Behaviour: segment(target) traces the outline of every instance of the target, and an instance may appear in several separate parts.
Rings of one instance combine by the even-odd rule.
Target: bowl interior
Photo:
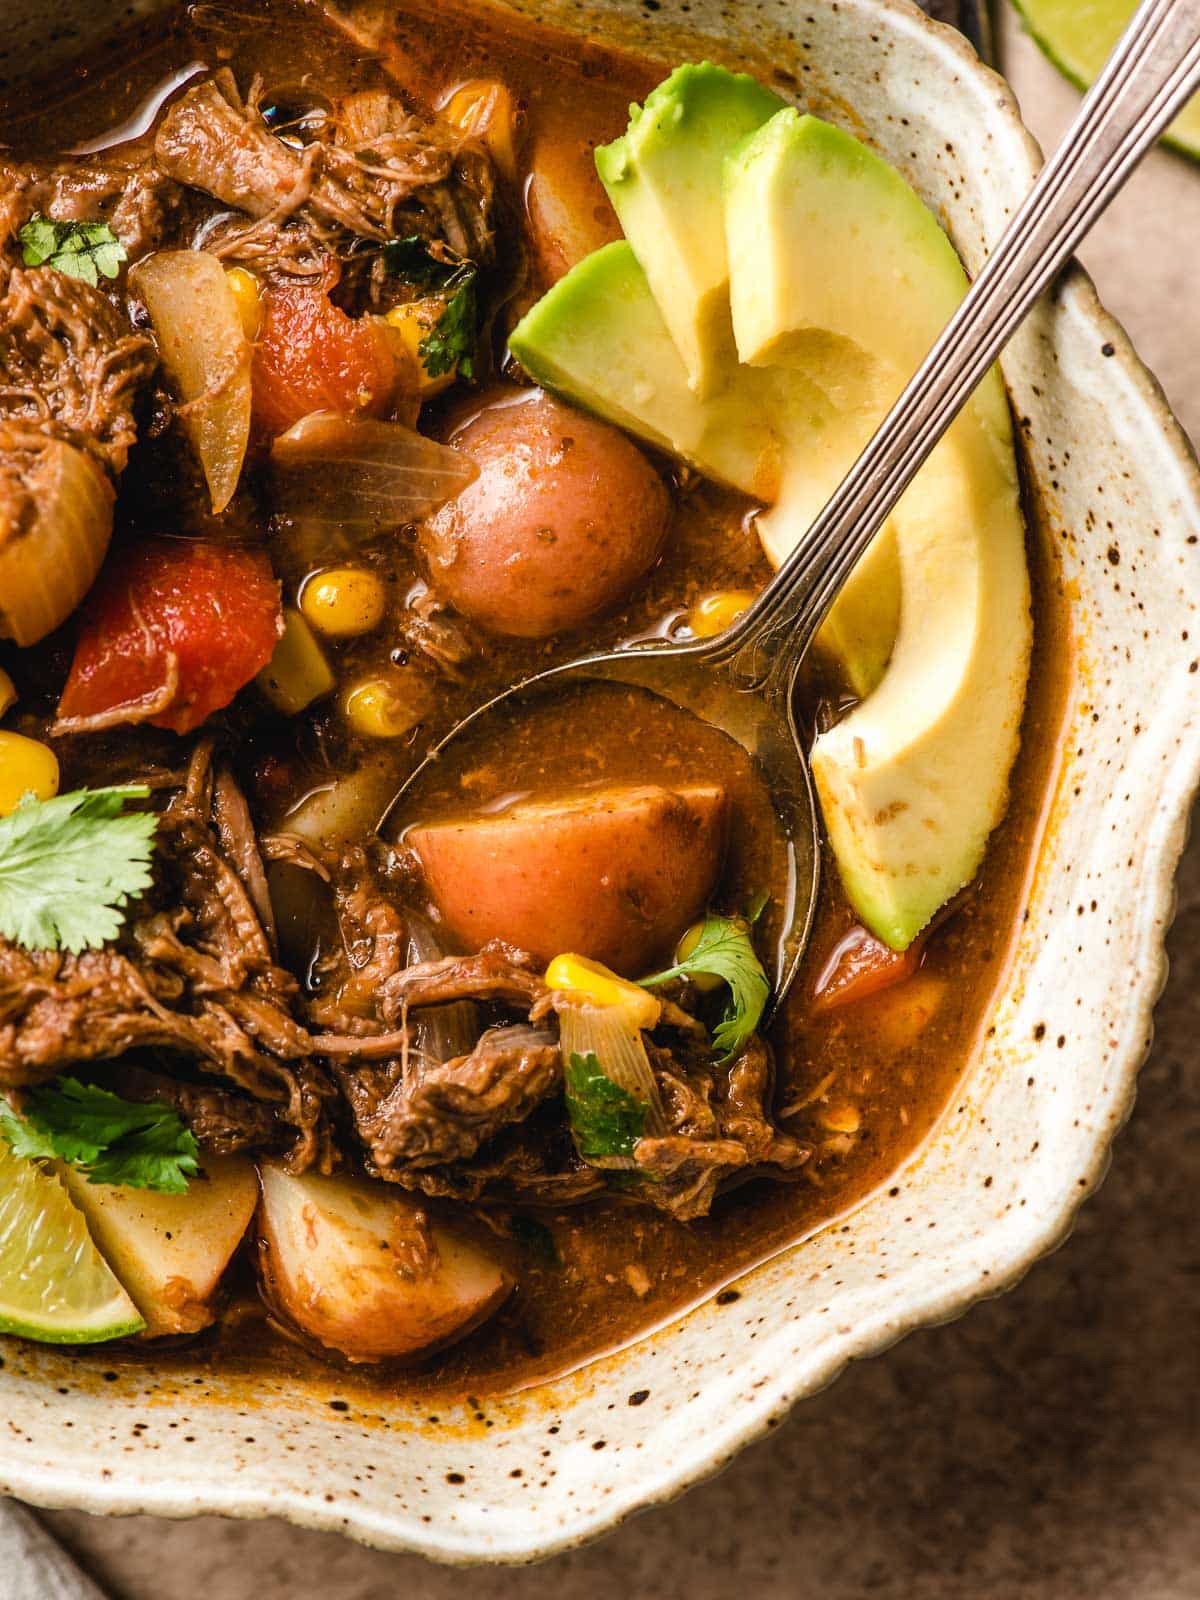
[[[708,1473],[846,1363],[1006,1285],[1062,1236],[1079,1201],[1101,1176],[1111,1136],[1126,1116],[1160,978],[1170,882],[1199,751],[1194,717],[1200,508],[1195,461],[1153,384],[1079,272],[1070,274],[1015,339],[1002,364],[1018,425],[1046,610],[1069,614],[1056,764],[1009,973],[958,1096],[922,1153],[852,1216],[754,1270],[736,1288],[630,1348],[535,1391],[433,1414],[401,1398],[347,1402],[335,1370],[299,1391],[280,1377],[252,1392],[213,1369],[181,1375],[152,1362],[109,1372],[104,1359],[4,1343],[0,1401],[15,1427],[0,1453],[0,1487],[40,1502],[116,1511],[271,1513],[452,1560],[529,1558],[569,1544]],[[945,221],[969,269],[975,270],[1031,180],[1038,157],[1000,81],[980,67],[961,41],[899,0],[727,7],[718,0],[662,0],[651,9],[617,0],[514,0],[513,9],[672,61],[706,56],[753,71],[802,105],[864,137],[901,169]],[[98,25],[95,7],[57,0],[54,27],[74,30],[71,51]],[[387,10],[374,0],[341,7],[364,32]],[[50,13],[19,10],[23,28],[44,31]]]

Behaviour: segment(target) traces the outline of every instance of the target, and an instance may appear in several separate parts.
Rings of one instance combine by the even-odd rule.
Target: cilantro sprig
[[[27,794],[13,813],[0,819],[0,935],[29,950],[62,949],[74,952],[103,945],[118,935],[123,920],[122,907],[149,887],[157,817],[151,812],[125,812],[126,801],[147,797],[149,790],[143,785],[76,791],[44,801]]]
[[[770,996],[770,985],[754,948],[747,923],[742,920],[709,914],[705,920],[698,941],[685,960],[666,970],[641,980],[642,987],[653,987],[678,977],[689,977],[699,973],[711,974],[725,980],[731,994],[725,1012],[713,1035],[715,1044],[729,1060],[739,1052],[758,1027]]]
[[[161,1103],[138,1104],[127,1101],[101,1087],[65,1077],[29,1092],[22,1115],[17,1115],[5,1101],[0,1101],[0,1130],[15,1154],[26,1159],[59,1159],[82,1171],[91,1183],[113,1184],[178,1194],[187,1192],[187,1180],[198,1173],[198,1146],[194,1136],[173,1108]]]
[[[565,1097],[567,1113],[580,1155],[586,1160],[616,1157],[631,1157],[645,1127],[648,1107],[604,1074],[596,1054],[572,1052],[565,1070]]]
[[[28,266],[49,265],[68,276],[81,279],[94,287],[101,277],[114,280],[127,256],[126,250],[106,222],[55,221],[38,213],[17,231],[22,246],[24,263]]]
[[[456,370],[468,381],[475,377],[474,351],[478,332],[477,266],[469,260],[444,261],[433,255],[426,241],[415,235],[387,242],[383,249],[384,262],[389,271],[409,284],[436,292],[444,298],[444,308],[429,332],[418,344],[418,356],[429,377],[438,377]]]

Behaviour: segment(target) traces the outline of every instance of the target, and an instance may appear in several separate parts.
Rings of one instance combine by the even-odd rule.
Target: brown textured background
[[[586,1600],[611,1592],[660,1600],[726,1600],[731,1584],[755,1600],[821,1596],[821,1600],[1080,1600],[1197,1600],[1200,1584],[1200,840],[1185,859],[1170,949],[1172,976],[1157,1013],[1157,1044],[1142,1077],[1137,1112],[1117,1145],[1110,1179],[1085,1209],[1073,1239],[1014,1292],[946,1328],[918,1334],[882,1358],[859,1365],[716,1480],[668,1508],[637,1519],[594,1546],[530,1571],[452,1572],[275,1524],[101,1520],[63,1512],[47,1519],[117,1600],[529,1600]],[[1200,168],[1160,153],[1140,172],[1083,253],[1105,300],[1126,325],[1195,440],[1200,438]],[[1046,146],[1057,140],[1078,101],[1006,18],[1001,45],[1028,122]]]

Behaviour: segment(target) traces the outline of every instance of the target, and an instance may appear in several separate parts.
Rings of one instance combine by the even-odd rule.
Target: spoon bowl
[[[444,771],[447,760],[516,718],[535,700],[590,683],[624,685],[648,691],[718,730],[748,753],[770,799],[786,866],[774,884],[762,922],[771,944],[762,953],[772,985],[773,1009],[777,1009],[790,989],[802,957],[816,908],[820,869],[819,830],[803,732],[796,722],[792,694],[759,693],[744,686],[731,664],[715,659],[717,641],[645,643],[561,665],[523,680],[483,704],[456,725],[420,762],[393,799],[379,829],[395,838],[417,817],[423,790]],[[749,884],[732,886],[750,892],[764,887]],[[650,766],[645,780],[654,781],[656,774]]]

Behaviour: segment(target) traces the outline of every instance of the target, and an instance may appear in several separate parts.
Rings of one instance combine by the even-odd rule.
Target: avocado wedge
[[[827,827],[848,896],[866,925],[895,949],[904,949],[941,906],[973,877],[1007,803],[1008,779],[1017,751],[1031,645],[1031,625],[1024,534],[1007,401],[997,372],[990,373],[917,477],[893,515],[903,596],[897,638],[879,688],[815,743],[811,763]],[[791,109],[774,118],[732,154],[725,169],[733,329],[742,361],[774,370],[785,367],[825,383],[835,405],[875,426],[924,357],[967,290],[966,274],[946,234],[902,176],[848,133]],[[787,489],[764,523],[778,523],[789,515]]]

